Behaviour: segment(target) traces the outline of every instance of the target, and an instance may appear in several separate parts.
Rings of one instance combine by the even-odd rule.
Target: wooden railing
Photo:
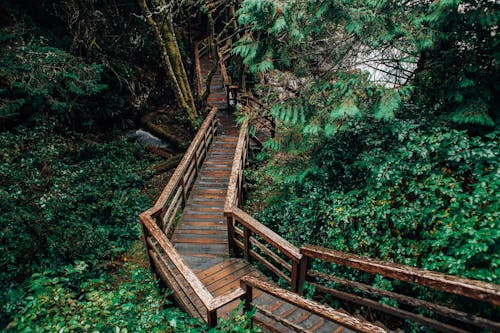
[[[210,111],[191,144],[154,206],[139,215],[148,256],[150,263],[150,267],[166,281],[172,289],[176,298],[190,314],[204,320],[211,326],[215,326],[217,322],[217,309],[239,298],[243,293],[242,289],[237,289],[230,293],[219,297],[213,297],[207,289],[178,253],[169,239],[174,228],[174,224],[181,209],[186,203],[190,189],[198,173],[200,167],[207,153],[210,144],[215,134],[217,121],[216,116],[217,109],[215,108]]]
[[[299,280],[298,280],[302,259],[299,249],[259,222],[242,210],[238,208],[242,202],[242,198],[244,178],[243,172],[247,157],[249,140],[248,131],[248,121],[246,120],[241,127],[238,141],[233,162],[232,169],[225,202],[224,213],[227,219],[228,239],[229,248],[232,255],[244,257],[248,261],[256,260],[277,277],[283,279],[289,284],[292,291],[299,291]]]
[[[500,322],[454,309],[448,304],[442,305],[407,295],[385,290],[351,280],[344,279],[336,275],[309,269],[312,261],[325,265],[334,264],[385,277],[413,284],[420,287],[428,287],[444,292],[484,302],[496,307],[500,306],[500,286],[483,282],[461,278],[436,272],[426,271],[406,266],[361,257],[311,245],[304,246],[300,250],[239,208],[242,202],[244,179],[243,175],[248,149],[248,121],[241,128],[224,209],[227,222],[230,251],[237,256],[242,256],[249,261],[256,260],[275,276],[283,279],[289,283],[291,290],[301,296],[305,282],[315,288],[316,295],[323,297],[329,295],[336,299],[370,308],[390,316],[413,321],[441,332],[467,332],[468,330],[485,329],[500,333]],[[389,305],[362,296],[351,290],[356,290],[366,295],[396,301],[399,307]],[[422,310],[430,315],[426,316],[409,310]],[[335,289],[334,286],[340,286],[342,290]],[[459,322],[458,326],[450,323]],[[492,311],[498,311],[498,307]]]
[[[182,207],[186,203],[189,193],[189,191],[196,177],[215,134],[217,122],[216,115],[217,109],[213,108],[207,116],[190,145],[188,149],[153,207],[145,212],[154,219],[160,228],[166,235],[170,235],[173,230],[174,225],[177,215]]]
[[[264,315],[273,319],[288,328],[298,332],[308,331],[306,329],[285,319],[275,315],[271,312],[258,305],[253,303],[253,289],[257,289],[304,310],[312,314],[315,314],[326,319],[337,323],[341,325],[359,332],[374,333],[381,333],[387,331],[379,326],[376,326],[364,320],[359,319],[352,316],[336,310],[322,304],[302,297],[294,293],[278,287],[274,284],[265,281],[252,276],[244,276],[240,282],[241,288],[246,291],[244,297],[246,310],[251,310],[253,306]]]
[[[216,45],[216,50],[219,60],[219,67],[223,81],[228,103],[228,107],[230,111],[234,111],[237,103],[239,88],[237,85],[233,85],[231,78],[228,74],[225,62],[225,50],[231,50],[231,39],[224,39],[223,41],[227,43],[222,50],[219,45]],[[208,38],[206,38],[201,41],[195,42],[194,52],[195,58],[196,81],[198,93],[201,98],[203,91],[203,78],[201,72],[200,58],[209,52]]]
[[[466,332],[485,329],[500,333],[500,323],[468,313],[451,308],[449,304],[445,306],[402,294],[377,288],[367,284],[340,277],[333,273],[328,274],[312,269],[304,269],[300,282],[306,280],[319,294],[332,296],[337,299],[366,307],[391,316],[413,321],[442,332]],[[299,250],[304,256],[304,265],[308,266],[313,261],[320,263],[333,263],[340,267],[345,267],[372,274],[376,274],[384,277],[425,287],[487,303],[494,307],[500,306],[500,286],[436,272],[423,270],[412,267],[381,261],[311,245],[306,245]],[[375,297],[389,299],[397,302],[401,307],[394,307],[371,299]],[[433,318],[410,311],[412,309],[420,309],[433,314]],[[470,310],[476,310],[470,301]],[[438,316],[447,320],[443,321],[437,320]],[[371,298],[360,296],[361,294],[370,296]],[[357,293],[349,291],[357,290]]]

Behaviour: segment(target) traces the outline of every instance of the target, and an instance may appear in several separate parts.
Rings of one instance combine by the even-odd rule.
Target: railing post
[[[147,239],[149,235],[149,233],[142,222],[141,220],[141,225],[143,233],[143,239],[145,246],[146,251],[149,263],[150,271],[155,274],[156,274],[156,271],[154,265],[153,260],[151,257],[149,245]]]
[[[180,180],[180,184],[182,189],[182,195],[184,203],[185,206],[187,203],[187,190],[185,185],[184,176],[181,176]]]
[[[251,262],[250,250],[251,246],[251,241],[250,239],[252,235],[252,231],[249,229],[245,227],[244,228],[244,252],[243,250],[244,259],[249,262]]]
[[[249,285],[243,281],[240,281],[240,286],[245,292],[241,298],[242,301],[244,301],[244,311],[248,313],[248,312],[252,310],[253,292],[253,288]],[[251,325],[253,325],[253,318],[251,321]]]
[[[216,134],[217,129],[218,121],[216,117],[215,116],[212,120],[212,137],[214,138]]]
[[[236,252],[234,238],[234,224],[233,219],[232,212],[230,213],[226,213],[227,215],[227,221],[228,241],[228,248],[230,257],[234,257],[236,256]]]
[[[291,280],[290,284],[291,289],[290,290],[297,293],[298,291],[298,284],[300,268],[300,260],[298,261],[293,261],[292,263]]]
[[[208,311],[207,316],[207,323],[210,328],[217,326],[217,309],[213,309],[215,310]]]
[[[302,257],[299,263],[299,264],[298,274],[296,291],[299,295],[303,295],[303,287],[306,280],[307,272],[309,268],[309,265],[310,261],[308,257],[302,253]]]
[[[199,169],[201,165],[199,165],[199,159],[197,151],[198,153],[198,147],[197,147],[194,152],[195,167],[196,173],[197,175],[199,170]],[[206,137],[204,137],[203,141],[206,141]]]
[[[227,85],[226,88],[227,94],[228,108],[230,111],[234,111],[236,107],[238,100],[238,86],[236,85]]]

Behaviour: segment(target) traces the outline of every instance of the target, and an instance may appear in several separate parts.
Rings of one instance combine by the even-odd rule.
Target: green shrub
[[[14,320],[7,326],[7,332],[111,332],[115,333],[138,332],[205,332],[209,330],[205,324],[172,306],[167,299],[168,294],[159,290],[155,278],[149,271],[134,264],[127,264],[115,275],[88,279],[88,267],[83,261],[65,268],[64,275],[49,271],[33,275],[29,281],[29,291],[25,297],[26,304],[14,316]],[[249,332],[249,316],[234,316],[230,319],[220,322],[219,327],[209,332]]]
[[[77,260],[93,261],[113,258],[117,254],[124,252],[132,241],[141,236],[136,215],[150,205],[150,198],[140,191],[150,176],[149,167],[153,157],[143,152],[143,148],[124,139],[116,139],[101,143],[70,133],[55,133],[55,121],[31,128],[20,126],[11,131],[0,132],[0,270],[1,292],[16,286],[33,273],[46,269],[54,269]]]
[[[257,215],[259,219],[296,244],[313,243],[335,249],[500,284],[500,187],[499,132],[493,132],[485,138],[468,136],[465,132],[454,130],[433,120],[426,123],[422,120],[399,120],[389,124],[367,123],[359,124],[318,145],[306,154],[298,156],[281,154],[282,159],[274,158],[267,168],[267,177],[272,179],[269,191],[275,194],[267,200],[267,207]]]

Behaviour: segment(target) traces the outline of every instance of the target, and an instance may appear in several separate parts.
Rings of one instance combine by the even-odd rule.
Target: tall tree
[[[156,40],[160,48],[161,54],[161,59],[177,100],[182,109],[186,112],[190,123],[193,128],[197,127],[198,114],[186,71],[185,70],[174,27],[173,20],[172,4],[168,4],[163,0],[154,0],[149,4],[144,0],[138,0],[147,22],[153,31]]]
[[[428,5],[422,15],[418,19],[421,24],[429,28],[429,33],[426,40],[418,46],[421,53],[415,83],[419,90],[419,96],[424,103],[436,105],[442,113],[450,113],[453,120],[461,124],[493,126],[500,116],[498,107],[500,91],[500,44],[498,27],[500,20],[500,5],[498,1],[456,0],[454,1],[435,1]]]

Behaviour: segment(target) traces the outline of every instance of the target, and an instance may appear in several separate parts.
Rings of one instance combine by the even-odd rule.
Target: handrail
[[[369,273],[382,275],[386,277],[393,278],[405,282],[409,282],[429,287],[450,293],[463,296],[490,303],[496,306],[500,306],[500,286],[493,284],[475,280],[465,279],[460,277],[398,264],[386,262],[356,255],[342,252],[318,246],[310,245],[306,245],[300,249],[300,252],[310,258],[316,258],[326,262],[332,262],[341,265],[361,270]]]
[[[417,298],[384,290],[359,282],[343,279],[339,277],[308,269],[309,262],[314,259],[338,264],[374,274],[378,274],[403,281],[413,283],[481,301],[488,302],[495,306],[500,305],[500,287],[496,285],[452,276],[448,275],[361,257],[311,245],[306,245],[299,250],[280,236],[239,208],[242,196],[243,171],[245,164],[248,143],[248,121],[244,122],[240,132],[233,162],[230,181],[224,207],[224,214],[227,219],[229,248],[237,256],[236,250],[241,249],[244,258],[248,260],[255,259],[265,266],[269,271],[289,282],[291,286],[291,291],[301,295],[303,286],[306,281],[322,294],[329,294],[338,299],[359,304],[390,315],[416,322],[443,332],[465,332],[463,328],[409,311],[405,307],[401,308],[395,307],[332,288],[332,284],[356,289],[372,296],[385,297],[396,301],[403,305],[430,311],[434,314],[460,322],[471,327],[478,327],[500,332],[500,323],[442,305]],[[271,247],[280,251],[286,258],[275,253]],[[327,283],[318,283],[317,278]],[[288,276],[282,271],[289,271]],[[291,260],[291,265],[285,260]]]
[[[232,207],[237,207],[240,198],[240,194],[242,178],[242,173],[246,159],[248,138],[248,119],[245,119],[240,129],[239,136],[233,160],[230,178],[228,186],[227,194],[225,199],[224,210],[224,214],[231,214]]]
[[[201,144],[203,143],[207,147],[210,142],[207,139],[209,126],[215,130],[215,125],[214,121],[218,109],[214,107],[207,116],[191,143],[188,149],[179,163],[172,176],[160,195],[152,209],[160,208],[164,210],[164,206],[168,201],[173,192],[174,188],[180,184],[181,179],[185,174],[187,169],[193,161],[200,158],[197,155]],[[197,162],[201,162],[201,158],[200,160]],[[186,188],[185,192],[187,192]]]
[[[302,297],[294,293],[278,287],[275,285],[255,277],[251,276],[246,276],[241,279],[240,284],[242,289],[245,290],[245,297],[247,309],[251,308],[253,296],[252,297],[253,288],[258,289],[279,299],[303,309],[311,313],[322,317],[359,332],[379,333],[386,332],[386,330],[378,326],[372,324],[368,322],[338,311],[322,304]],[[256,305],[257,311],[262,311],[258,305]]]
[[[179,272],[180,276],[171,275],[180,286],[193,291],[207,311],[206,316],[201,315],[200,309],[195,309],[201,317],[205,319],[210,326],[215,326],[217,322],[217,309],[241,297],[243,291],[239,288],[230,293],[213,298],[212,295],[182,258],[168,238],[172,230],[176,216],[182,205],[186,203],[189,189],[208,150],[209,145],[213,138],[216,127],[216,118],[217,108],[214,107],[208,114],[176,169],[154,205],[149,209],[140,214],[139,218],[143,229],[144,239],[150,264],[153,271],[156,269],[165,275],[171,270],[169,263]],[[182,290],[173,290],[178,294]],[[169,261],[164,262],[165,258]]]
[[[224,85],[227,87],[231,85],[232,83],[230,78],[227,72],[226,65],[225,67],[223,55],[218,46],[217,45],[217,50],[216,52],[218,53],[219,63],[220,68],[222,77],[224,82]]]
[[[500,323],[492,320],[408,295],[382,289],[370,285],[307,268],[312,260],[316,259],[321,261],[355,269],[364,272],[419,285],[483,302],[496,306],[500,305],[500,286],[480,281],[467,279],[437,272],[420,269],[414,267],[397,264],[337,251],[319,246],[305,245],[300,250],[304,257],[304,267],[301,271],[300,282],[306,281],[322,294],[329,294],[338,299],[364,306],[397,317],[416,322],[443,332],[468,332],[461,326],[464,324],[493,331],[500,331]],[[405,308],[395,307],[367,298],[358,295],[333,286],[345,287],[367,293],[371,296],[383,297],[394,300],[401,304],[415,308],[423,309],[453,321],[460,322],[459,326],[434,319],[428,316],[415,313]]]

